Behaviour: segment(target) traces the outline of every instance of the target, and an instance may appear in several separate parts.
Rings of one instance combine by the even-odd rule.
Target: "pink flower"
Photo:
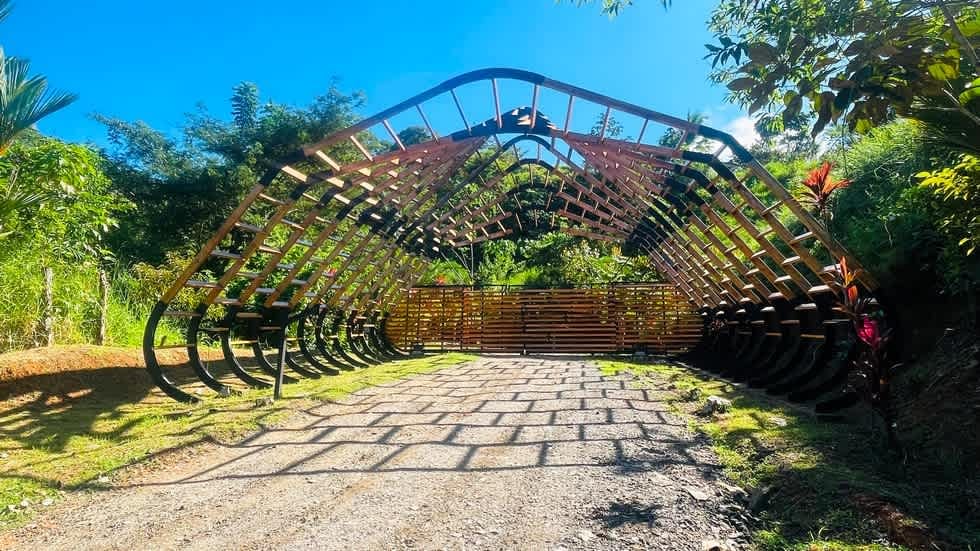
[[[857,329],[858,338],[876,352],[882,344],[878,321],[864,315],[860,320]]]

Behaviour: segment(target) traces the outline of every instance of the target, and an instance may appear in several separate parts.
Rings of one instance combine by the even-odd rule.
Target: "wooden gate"
[[[429,351],[459,350],[476,352],[579,353],[631,352],[640,348],[652,353],[678,353],[693,347],[701,337],[701,322],[686,298],[670,284],[617,284],[613,285],[562,289],[534,289],[515,287],[493,287],[477,289],[457,286],[415,287],[391,311],[385,330],[388,337],[396,346],[407,350],[419,345]]]

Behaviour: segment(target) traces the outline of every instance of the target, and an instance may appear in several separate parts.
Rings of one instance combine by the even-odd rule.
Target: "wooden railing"
[[[513,287],[476,288],[456,286],[415,287],[392,309],[385,326],[386,336],[398,347],[407,350],[421,345],[427,351],[456,350],[479,352],[576,353],[609,353],[645,350],[651,353],[678,353],[693,347],[701,337],[701,321],[686,298],[671,284],[616,284],[612,285],[557,289],[536,289]]]

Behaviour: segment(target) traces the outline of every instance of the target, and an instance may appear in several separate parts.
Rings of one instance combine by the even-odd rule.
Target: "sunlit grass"
[[[167,450],[209,440],[230,443],[262,427],[280,423],[293,411],[324,401],[336,400],[363,388],[464,363],[474,357],[462,354],[443,355],[398,361],[318,379],[306,379],[284,387],[284,399],[269,404],[270,390],[251,390],[229,397],[209,397],[196,404],[181,404],[170,400],[121,404],[104,390],[51,408],[17,407],[0,412],[0,530],[22,523],[40,508],[46,499],[56,499],[65,491],[105,483],[99,479],[120,468]]]

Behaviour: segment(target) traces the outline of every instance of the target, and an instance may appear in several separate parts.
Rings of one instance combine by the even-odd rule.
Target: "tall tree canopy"
[[[186,118],[182,140],[154,129],[140,121],[131,122],[103,115],[94,116],[106,126],[111,146],[106,154],[110,161],[109,170],[117,189],[135,204],[136,208],[122,217],[119,230],[112,235],[114,247],[124,259],[161,262],[168,251],[196,248],[265,171],[264,160],[286,157],[302,145],[357,122],[356,110],[365,102],[361,93],[345,94],[334,85],[305,108],[298,108],[272,102],[261,103],[258,88],[253,84],[244,82],[234,87],[230,103],[231,119],[216,117],[203,106]],[[381,150],[389,146],[367,135],[361,141],[370,149]],[[354,153],[343,148],[335,154],[340,160]]]

